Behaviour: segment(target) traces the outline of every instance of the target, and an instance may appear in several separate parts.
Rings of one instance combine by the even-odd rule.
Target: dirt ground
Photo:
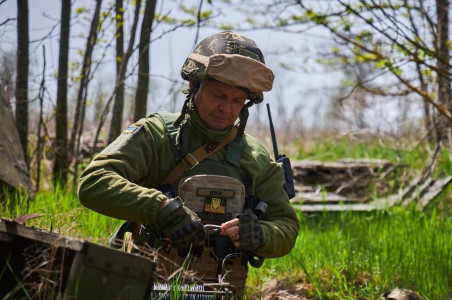
[[[274,299],[283,300],[313,300],[305,296],[307,292],[313,288],[309,283],[306,283],[301,280],[293,284],[291,283],[289,287],[286,282],[280,279],[272,279],[264,284],[263,288],[261,291],[260,299],[265,300],[276,300]]]

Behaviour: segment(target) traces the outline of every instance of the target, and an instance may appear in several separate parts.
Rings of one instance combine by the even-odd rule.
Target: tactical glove
[[[159,210],[157,217],[158,223],[166,237],[170,238],[171,245],[177,248],[189,248],[191,245],[195,246],[206,239],[206,234],[204,227],[196,213],[184,206],[182,200],[178,197],[171,199],[161,208]]]
[[[257,249],[263,245],[265,241],[265,235],[263,230],[259,223],[258,217],[249,209],[246,209],[244,212],[237,216],[240,220],[239,227],[239,238],[240,248],[243,250],[253,251]]]

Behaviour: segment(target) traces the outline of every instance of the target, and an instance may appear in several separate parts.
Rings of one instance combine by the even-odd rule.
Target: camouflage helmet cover
[[[248,98],[255,103],[260,103],[263,99],[263,91],[267,91],[271,90],[274,76],[271,70],[265,66],[264,56],[253,40],[247,38],[240,34],[228,31],[212,34],[200,42],[186,60],[181,71],[181,75],[184,80],[192,80],[198,82],[205,80],[214,79],[232,85],[238,86],[245,89],[248,93]]]

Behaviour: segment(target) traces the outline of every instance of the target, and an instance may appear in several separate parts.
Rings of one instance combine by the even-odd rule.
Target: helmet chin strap
[[[248,108],[252,106],[254,103],[253,101],[249,101],[248,103],[244,105],[239,115],[239,125],[237,133],[235,137],[226,147],[226,160],[230,163],[238,167],[240,166],[240,162],[242,146],[242,139],[246,125],[249,114]]]
[[[244,105],[239,115],[240,124],[238,130],[235,141],[241,142],[240,141],[243,135],[246,125],[249,115],[249,113],[248,108],[252,106],[255,103],[252,101],[250,101]]]
[[[184,90],[184,93],[186,93],[186,99],[183,104],[180,116],[175,120],[174,125],[175,127],[179,127],[186,118],[190,114],[191,104],[197,91],[198,90],[194,90],[190,89],[191,90]]]

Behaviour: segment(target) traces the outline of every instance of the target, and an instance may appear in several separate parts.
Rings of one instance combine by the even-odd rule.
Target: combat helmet
[[[214,79],[221,82],[244,89],[252,103],[259,103],[263,101],[263,91],[271,91],[274,78],[273,72],[265,65],[265,61],[262,53],[254,41],[238,33],[228,31],[224,31],[209,36],[200,42],[186,60],[181,70],[181,75],[184,80],[192,79],[195,83],[210,79]]]
[[[240,34],[230,31],[218,32],[207,37],[199,43],[185,61],[181,70],[181,75],[184,80],[191,80],[194,87],[188,90],[187,97],[183,105],[181,113],[174,123],[175,127],[181,127],[180,133],[177,138],[176,147],[182,154],[187,154],[189,136],[190,132],[189,120],[193,110],[192,102],[202,81],[207,80],[216,80],[220,82],[241,88],[247,93],[249,100],[243,107],[239,115],[240,122],[234,143],[239,144],[245,128],[249,114],[248,109],[251,105],[263,102],[263,91],[271,91],[275,74],[265,65],[265,61],[262,53],[253,40],[247,38]]]

